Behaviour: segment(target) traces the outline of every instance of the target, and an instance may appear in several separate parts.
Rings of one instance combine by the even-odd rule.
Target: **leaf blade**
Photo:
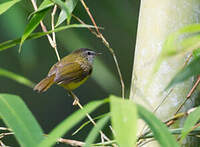
[[[32,114],[24,103],[18,96],[9,94],[0,94],[0,115],[3,120],[9,128],[11,128],[14,132],[17,139],[21,145],[25,147],[26,146],[33,147],[43,140],[43,134],[42,130],[35,119],[34,118]]]
[[[62,9],[59,15],[57,22],[55,26],[56,27],[60,25],[62,23],[67,19],[69,18],[70,20],[71,14],[75,8],[79,0],[66,0],[65,3],[66,7],[68,8],[68,12],[70,13],[70,17],[68,13],[64,12],[66,11]]]
[[[121,146],[127,147],[131,147],[135,146],[136,140],[137,121],[137,110],[135,105],[132,101],[128,100],[123,100],[122,98],[118,98],[115,96],[110,96],[111,117],[111,119],[112,125],[116,135],[115,136],[116,140],[120,147]]]
[[[108,114],[107,116],[106,116],[98,121],[96,124],[90,132],[85,141],[85,143],[84,147],[90,147],[95,140],[99,132],[108,121],[110,117]]]
[[[32,88],[34,87],[35,83],[22,76],[19,75],[4,69],[0,68],[0,76],[3,76],[11,79],[14,80],[19,83],[29,87]]]
[[[77,24],[73,24],[71,25],[63,26],[47,32],[43,32],[33,33],[27,37],[27,40],[40,38],[40,37],[44,36],[53,32],[57,32],[62,31],[66,29],[75,28],[93,28],[95,27],[91,25]],[[11,47],[13,47],[17,45],[18,43],[19,45],[21,40],[22,39],[18,38],[14,40],[10,40],[0,43],[0,51],[2,51]]]
[[[84,109],[81,109],[77,111],[71,115],[62,122],[57,127],[52,130],[45,140],[41,142],[38,146],[41,147],[52,146],[57,140],[59,138],[70,129],[77,123],[85,117],[86,112],[89,113],[95,109],[99,106],[108,101],[106,100],[100,100],[102,101],[97,101],[91,102],[85,106],[84,105]]]
[[[176,84],[177,84],[184,81],[185,80],[193,76],[195,76],[199,74],[200,72],[199,64],[200,62],[200,56],[198,56],[185,67],[176,74],[165,89],[166,90],[175,85]]]
[[[170,133],[168,130],[168,128],[154,116],[152,112],[147,111],[145,108],[139,105],[137,105],[138,114],[140,118],[144,120],[148,125],[152,131],[156,140],[157,140],[162,147],[178,147],[178,145],[175,139]]]
[[[40,22],[44,17],[47,13],[47,11],[51,8],[48,8],[43,10],[33,15],[33,16],[26,27],[23,35],[21,39],[19,50],[20,53],[21,49],[22,45],[27,38],[36,28],[39,24]],[[47,5],[48,5],[52,3],[50,0],[44,0],[40,6],[39,8],[41,9],[41,8],[46,6]]]
[[[193,126],[197,123],[200,118],[200,114],[199,116],[200,112],[200,107],[196,107],[198,108],[194,111],[192,112],[191,113],[186,120],[184,124],[183,128],[181,132],[181,140],[183,140],[191,130]]]
[[[21,1],[22,0],[7,0],[6,2],[0,3],[0,15],[7,11],[8,9],[17,3]]]

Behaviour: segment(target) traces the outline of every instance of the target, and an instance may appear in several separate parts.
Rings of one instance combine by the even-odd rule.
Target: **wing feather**
[[[88,74],[88,71],[84,70],[77,62],[72,62],[74,63],[70,63],[63,66],[58,66],[57,69],[56,75],[54,80],[55,82],[61,84],[59,83],[63,83],[65,84],[69,83],[73,81],[76,82],[80,81],[85,78]]]

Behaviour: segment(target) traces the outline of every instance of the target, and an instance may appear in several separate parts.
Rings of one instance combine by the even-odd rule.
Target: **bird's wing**
[[[58,65],[56,69],[56,75],[54,81],[57,83],[64,83],[66,84],[73,81],[76,82],[78,82],[85,78],[89,73],[91,71],[83,69],[80,65],[80,64],[76,62],[72,62],[64,65]]]

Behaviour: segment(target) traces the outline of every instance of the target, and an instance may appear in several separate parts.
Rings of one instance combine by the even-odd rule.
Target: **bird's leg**
[[[69,93],[74,99],[73,105],[77,105],[79,102],[79,100],[77,96],[71,91],[69,91]]]

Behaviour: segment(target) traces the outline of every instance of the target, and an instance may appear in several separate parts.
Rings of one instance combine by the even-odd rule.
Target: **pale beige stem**
[[[156,110],[155,114],[162,120],[168,119],[174,114],[181,103],[183,102],[192,86],[193,78],[191,78],[183,83],[176,86],[170,91],[163,91],[177,72],[181,69],[186,61],[188,55],[184,54],[166,60],[162,63],[160,68],[152,80],[152,78],[153,69],[161,52],[163,44],[166,39],[168,35],[176,31],[182,27],[194,23],[198,23],[200,14],[199,10],[200,4],[198,0],[142,0],[141,3],[140,11],[138,28],[136,46],[133,72],[131,88],[130,98],[134,100],[135,102],[143,105],[151,111]],[[187,109],[193,105],[192,101],[188,101],[183,110]],[[155,147],[159,145],[154,142],[145,144],[145,146]],[[139,122],[139,132],[141,131],[144,125],[144,122]],[[151,79],[152,81],[150,86],[146,90],[147,85]],[[193,100],[198,95],[193,94]],[[181,123],[177,123],[176,126],[181,126]]]

